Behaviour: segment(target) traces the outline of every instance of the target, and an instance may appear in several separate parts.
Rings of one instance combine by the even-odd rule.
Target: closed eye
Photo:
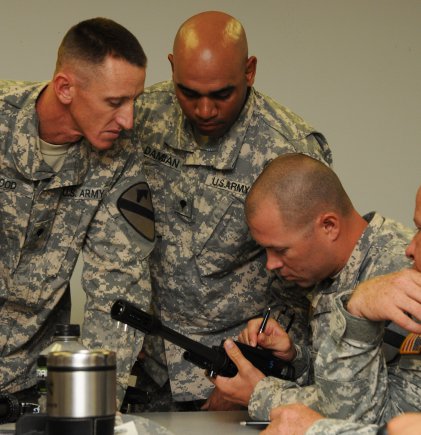
[[[225,100],[229,98],[232,94],[234,90],[234,86],[229,86],[210,92],[207,94],[203,94],[199,92],[192,89],[186,87],[181,84],[177,84],[176,86],[185,97],[191,99],[198,99],[204,97],[206,97],[218,100]]]
[[[285,255],[287,252],[289,248],[277,248],[272,247],[268,248],[265,248],[271,251],[277,255]]]
[[[215,99],[221,100],[225,100],[229,98],[232,94],[234,89],[233,87],[229,87],[218,91],[210,93],[210,96]]]
[[[109,105],[114,108],[118,108],[119,107],[123,104],[123,100],[119,99],[115,100],[116,99],[111,99],[109,100],[108,101]]]

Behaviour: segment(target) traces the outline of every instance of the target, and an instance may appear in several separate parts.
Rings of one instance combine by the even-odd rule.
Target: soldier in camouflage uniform
[[[126,130],[132,128],[134,99],[143,91],[145,75],[146,57],[138,41],[127,29],[110,20],[98,18],[81,22],[70,29],[60,47],[54,79],[48,83],[0,82],[0,249],[2,254],[0,260],[0,392],[16,393],[22,400],[33,399],[36,357],[51,342],[56,323],[69,323],[70,307],[70,278],[81,250],[84,254],[83,287],[87,296],[84,325],[82,335],[85,345],[91,348],[103,346],[110,349],[118,349],[118,397],[122,399],[130,369],[142,343],[142,336],[133,332],[119,332],[109,314],[111,305],[116,298],[123,297],[148,308],[150,297],[150,280],[147,260],[154,241],[153,212],[149,190],[145,181],[141,161]]]
[[[375,434],[378,426],[362,424],[369,423],[383,424],[397,414],[417,411],[421,412],[421,325],[410,318],[421,320],[421,187],[417,194],[414,222],[418,231],[405,252],[413,262],[413,268],[363,282],[353,293],[344,293],[335,298],[330,328],[330,334],[323,340],[315,366],[316,380],[319,387],[319,396],[323,406],[319,411],[326,415],[337,417],[349,415],[351,420],[361,422],[357,423],[328,419],[313,424],[306,434]],[[384,332],[384,320],[393,320],[402,327],[412,332],[401,344],[399,352],[387,366],[381,349]],[[393,419],[386,425],[390,435],[394,429],[401,435],[408,425],[418,423],[417,430],[421,428],[421,413]]]
[[[320,398],[318,384],[313,382],[311,371],[313,363],[320,354],[320,347],[329,332],[329,325],[333,301],[338,292],[354,289],[360,282],[375,276],[402,269],[411,263],[403,254],[412,234],[410,230],[399,224],[376,213],[360,216],[353,207],[339,180],[332,170],[319,162],[306,156],[297,154],[276,158],[265,170],[253,186],[246,200],[246,215],[251,233],[256,241],[267,249],[267,269],[276,270],[281,277],[311,290],[308,295],[311,302],[311,310],[307,325],[301,326],[311,328],[312,342],[310,348],[294,343],[274,319],[268,323],[264,334],[257,334],[261,319],[255,319],[249,322],[248,328],[241,334],[240,339],[247,343],[273,349],[276,355],[294,364],[299,383],[306,386],[298,386],[295,382],[264,376],[239,355],[236,347],[227,350],[231,357],[243,368],[235,378],[229,379],[218,377],[214,382],[227,398],[248,406],[250,415],[256,419],[268,419],[271,409],[282,404],[301,402],[321,411],[324,403]],[[336,417],[348,418],[351,412],[339,408]]]
[[[384,427],[389,435],[418,434],[421,426],[421,413],[412,412],[421,410],[421,325],[418,321],[421,317],[421,187],[417,195],[414,221],[418,231],[406,251],[406,255],[413,261],[413,268],[368,280],[359,285],[353,292],[340,294],[334,300],[329,333],[322,342],[315,365],[316,380],[319,387],[319,409],[327,415],[349,414],[350,420],[328,418],[301,404],[282,406],[270,411],[271,423],[261,435],[364,435],[385,434]],[[382,349],[385,320],[392,320],[408,331],[412,331],[402,343],[397,356],[386,366]],[[385,426],[378,427],[395,415],[402,412],[407,413],[391,419]],[[363,422],[375,421],[376,425]]]
[[[386,426],[379,426],[375,424],[366,424],[349,420],[326,418],[317,412],[302,404],[298,403],[278,407],[271,412],[271,424],[259,435],[418,435],[421,422],[421,413],[407,413],[394,418]]]
[[[145,158],[145,168],[152,191],[156,218],[157,245],[151,258],[151,270],[155,308],[166,325],[207,345],[218,345],[225,336],[237,334],[251,317],[259,315],[272,300],[274,276],[265,270],[264,251],[251,240],[244,217],[244,201],[249,188],[266,164],[277,155],[294,152],[305,153],[331,164],[331,153],[324,137],[295,114],[252,88],[256,69],[256,57],[248,57],[246,36],[240,23],[232,17],[220,12],[205,12],[191,18],[182,25],[175,38],[174,51],[169,57],[173,70],[173,82],[160,83],[146,90],[139,100],[135,124]],[[157,343],[154,336],[145,348],[146,353],[156,355],[154,360],[147,358],[143,364],[161,386],[169,376],[173,400],[181,402],[207,398],[213,389],[202,370],[183,360],[183,350],[166,342],[165,353],[160,362],[157,358]],[[209,406],[214,409],[219,407],[215,400]]]

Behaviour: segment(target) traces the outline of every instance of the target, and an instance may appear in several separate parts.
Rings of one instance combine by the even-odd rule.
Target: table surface
[[[246,411],[197,411],[195,412],[158,412],[138,414],[139,416],[150,419],[171,431],[175,435],[246,435],[258,435],[259,431],[263,430],[266,426],[244,426],[239,424],[242,421],[250,420]]]
[[[134,414],[141,417],[149,419],[166,428],[175,435],[238,435],[258,435],[260,431],[264,429],[264,426],[244,426],[239,424],[242,421],[250,420],[246,411],[198,411],[196,412],[158,412]],[[0,434],[7,433],[6,430],[14,429],[14,424],[0,425]]]

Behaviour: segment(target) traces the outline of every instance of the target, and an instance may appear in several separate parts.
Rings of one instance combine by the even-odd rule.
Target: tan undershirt
[[[217,151],[219,148],[219,139],[212,138],[208,136],[201,135],[200,133],[196,132],[194,132],[194,136],[197,143],[200,149],[208,151]]]
[[[69,148],[71,144],[51,144],[46,142],[39,138],[39,148],[45,162],[56,172],[60,170],[63,164]]]

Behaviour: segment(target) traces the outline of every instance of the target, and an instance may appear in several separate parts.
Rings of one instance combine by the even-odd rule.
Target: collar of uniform
[[[52,180],[52,181],[48,188],[54,188],[71,186],[81,184],[83,181],[88,171],[90,163],[90,145],[84,138],[82,140],[70,146],[62,167]]]
[[[341,289],[351,289],[355,288],[359,281],[359,273],[356,273],[356,270],[362,270],[366,264],[367,256],[371,247],[375,241],[378,233],[382,226],[385,220],[382,216],[375,212],[370,212],[362,217],[368,222],[368,224],[353,250],[346,264],[337,277],[337,285],[334,287]]]
[[[35,180],[40,180],[51,177],[53,173],[51,168],[45,163],[39,150],[37,145],[38,141],[38,128],[39,120],[36,112],[35,105],[37,98],[47,83],[44,83],[35,85],[31,92],[27,95],[27,88],[23,89],[26,95],[22,94],[22,98],[16,98],[15,94],[12,100],[6,99],[12,104],[20,109],[16,118],[14,129],[12,134],[13,138],[11,149],[17,169],[28,179]]]
[[[177,108],[179,112],[179,122],[176,128],[166,137],[165,141],[170,147],[181,149],[189,153],[185,160],[185,165],[192,165],[211,166],[220,170],[230,170],[234,167],[244,141],[249,126],[252,121],[255,104],[255,93],[252,87],[245,105],[242,110],[239,117],[229,130],[219,141],[219,147],[217,144],[214,150],[210,151],[198,148],[194,138],[190,123],[182,113],[181,109],[177,103]]]
[[[369,223],[355,246],[344,268],[333,277],[329,277],[317,284],[313,290],[309,293],[307,297],[311,301],[313,306],[317,305],[317,301],[321,294],[326,294],[335,292],[338,289],[342,290],[347,289],[353,289],[358,283],[358,279],[359,275],[356,271],[355,265],[358,265],[357,270],[361,270],[365,263],[366,258],[371,246],[375,239],[376,235],[383,224],[384,218],[376,212],[371,212],[363,217]]]
[[[17,169],[28,179],[36,181],[50,178],[56,175],[49,165],[45,162],[39,149],[37,144],[38,140],[38,129],[39,121],[35,106],[36,101],[41,92],[48,83],[44,83],[36,85],[26,98],[19,100],[14,100],[13,104],[21,109],[18,113],[13,134],[12,151]],[[70,147],[63,166],[55,178],[53,178],[50,188],[80,184],[88,171],[89,165],[89,145],[84,139]]]

